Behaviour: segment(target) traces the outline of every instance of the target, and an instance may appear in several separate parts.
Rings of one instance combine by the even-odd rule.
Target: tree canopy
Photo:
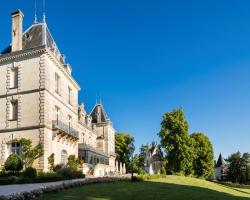
[[[212,144],[207,136],[202,133],[194,133],[190,136],[193,140],[193,146],[194,158],[193,163],[194,175],[196,175],[198,177],[202,177],[207,178],[205,179],[212,178],[214,175],[214,157],[213,148]]]
[[[227,179],[228,180],[234,182],[247,183],[249,178],[250,158],[250,154],[248,153],[244,153],[242,156],[240,152],[236,152],[229,156],[226,160],[228,162]]]
[[[116,133],[115,136],[115,147],[116,157],[118,161],[126,164],[126,165],[128,169],[130,165],[130,161],[131,153],[129,149],[129,144],[134,143],[134,137],[129,134],[125,133]]]
[[[22,148],[21,149],[21,157],[23,160],[24,166],[25,168],[29,167],[33,167],[32,166],[35,160],[42,156],[44,152],[43,148],[41,144],[35,145],[37,146],[32,147],[32,141],[28,139],[22,138],[17,142],[19,142]]]
[[[181,108],[175,109],[173,111],[165,113],[163,116],[163,119],[161,123],[161,130],[158,135],[160,136],[161,140],[161,145],[165,150],[167,154],[167,159],[168,163],[167,168],[169,173],[179,173],[187,175],[192,173],[193,168],[192,165],[193,164],[192,143],[189,137],[188,130],[188,123],[185,117],[184,110]]]

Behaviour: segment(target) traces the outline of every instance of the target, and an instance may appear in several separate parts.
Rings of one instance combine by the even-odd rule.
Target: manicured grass
[[[53,200],[57,199],[64,200],[114,200],[118,199],[125,200],[147,200],[151,199],[162,200],[239,200],[250,199],[250,189],[243,189],[233,188],[215,183],[193,178],[180,177],[176,176],[168,176],[165,178],[159,179],[143,182],[137,182],[133,183],[127,182],[120,182],[104,184],[87,185],[72,189],[65,190],[57,193],[52,193],[41,196],[38,200]]]

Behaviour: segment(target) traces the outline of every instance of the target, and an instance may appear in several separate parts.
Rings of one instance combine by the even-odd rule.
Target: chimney
[[[23,27],[23,16],[24,16],[20,9],[11,13],[12,19],[12,52],[22,50],[22,45]]]

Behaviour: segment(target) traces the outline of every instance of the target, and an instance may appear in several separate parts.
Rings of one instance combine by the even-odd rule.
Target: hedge
[[[56,173],[39,173],[36,177],[32,179],[27,177],[22,176],[16,177],[18,176],[0,177],[0,185],[20,184],[33,183],[34,183],[53,182],[65,180],[75,179],[80,178],[85,178],[85,177],[84,173],[81,177],[74,176],[76,177],[71,177],[71,178],[60,175]]]

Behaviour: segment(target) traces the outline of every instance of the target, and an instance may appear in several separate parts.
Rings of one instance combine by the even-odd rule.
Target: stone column
[[[119,171],[119,163],[120,162],[116,161],[115,162],[116,173],[120,172]]]
[[[119,171],[120,169],[120,174],[124,173],[123,172],[123,167],[122,162],[120,162],[120,166]]]
[[[126,166],[124,162],[123,165],[123,174],[126,174]]]

